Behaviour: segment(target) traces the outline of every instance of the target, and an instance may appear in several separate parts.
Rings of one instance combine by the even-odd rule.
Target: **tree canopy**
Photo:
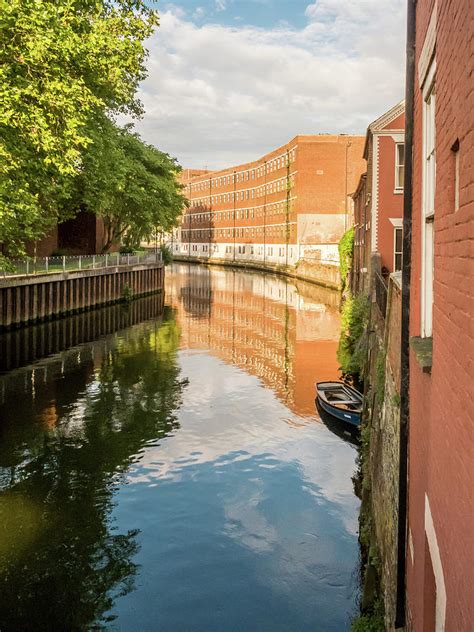
[[[158,228],[167,231],[172,228],[186,203],[186,199],[182,192],[182,186],[177,183],[177,175],[180,169],[175,159],[144,142],[132,130],[130,126],[120,127],[104,116],[95,126],[91,133],[92,142],[84,154],[80,175],[76,180],[76,205],[89,211],[103,218],[106,235],[104,246],[105,251],[114,243],[118,243],[124,240],[130,245],[137,245],[141,240],[150,236]]]
[[[0,244],[5,244],[10,254],[21,253],[24,241],[39,238],[59,218],[67,218],[74,209],[65,202],[77,189],[75,181],[93,170],[93,163],[100,151],[92,150],[92,144],[99,142],[100,132],[107,126],[105,117],[121,113],[139,116],[143,110],[136,96],[137,85],[146,75],[145,63],[147,52],[143,44],[158,23],[157,14],[142,0],[0,0]],[[128,142],[132,151],[142,154],[142,166],[157,171],[160,160],[165,164],[165,155],[147,146],[138,149],[139,139],[127,131],[121,131],[110,122],[106,132],[114,131],[121,142]],[[163,168],[168,172],[175,163],[168,157],[169,165]],[[165,194],[169,182],[162,184],[161,193]],[[110,139],[104,139],[101,146],[105,149]],[[110,185],[104,195],[110,200]],[[101,212],[106,218],[105,207],[101,207]],[[164,210],[160,217],[167,219]]]

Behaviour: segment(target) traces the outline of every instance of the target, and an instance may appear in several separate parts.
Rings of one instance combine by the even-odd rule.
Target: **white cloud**
[[[217,11],[224,11],[226,8],[226,1],[224,0],[215,0],[215,6]]]
[[[146,140],[177,157],[184,166],[221,167],[256,158],[299,133],[338,132],[364,133],[368,124],[403,97],[404,72],[404,0],[319,0],[306,8],[308,23],[304,29],[297,30],[284,25],[269,31],[249,26],[231,27],[209,24],[199,27],[174,12],[166,11],[161,16],[161,26],[150,41],[149,76],[141,87],[140,94],[147,114],[136,126]]]
[[[193,18],[196,19],[200,19],[204,16],[206,12],[204,7],[200,6],[198,6],[195,10],[193,14]]]

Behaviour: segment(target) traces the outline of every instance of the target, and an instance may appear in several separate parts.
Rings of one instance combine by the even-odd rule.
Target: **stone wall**
[[[400,376],[401,285],[399,272],[389,276],[386,310],[383,314],[376,301],[371,302],[369,322],[369,341],[365,385],[366,405],[363,417],[363,445],[362,449],[363,471],[363,501],[361,511],[361,542],[366,560],[364,592],[362,606],[364,610],[370,608],[379,595],[384,601],[386,630],[390,631],[394,629],[396,603],[399,471]]]
[[[374,399],[370,443],[369,469],[370,473],[372,510],[376,541],[380,557],[380,575],[385,607],[387,629],[392,629],[395,618],[396,596],[398,509],[399,472],[400,366],[401,289],[397,277],[393,275],[389,278],[387,307],[385,318],[379,313],[378,307],[374,302],[372,305],[375,334],[374,359],[370,381]]]
[[[219,265],[275,272],[333,289],[340,289],[341,285],[340,271],[339,266],[324,264],[314,260],[309,260],[301,259],[297,266],[288,266],[275,264],[267,262],[263,263],[258,261],[246,260],[229,261],[224,259],[210,258],[189,257],[182,255],[172,257],[177,261],[189,261],[213,265]]]

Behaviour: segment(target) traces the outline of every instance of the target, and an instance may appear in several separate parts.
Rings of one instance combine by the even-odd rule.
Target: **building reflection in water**
[[[294,412],[301,415],[316,414],[314,383],[319,380],[338,379],[339,375],[336,353],[339,337],[339,296],[337,292],[311,284],[261,272],[246,272],[187,264],[175,264],[166,271],[166,299],[176,310],[181,332],[181,348],[208,350],[227,363],[231,363],[258,377]]]

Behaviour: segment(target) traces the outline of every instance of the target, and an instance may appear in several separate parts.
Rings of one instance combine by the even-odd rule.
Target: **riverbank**
[[[294,266],[289,266],[264,262],[235,259],[231,261],[221,258],[189,257],[182,255],[173,255],[173,260],[177,262],[195,263],[244,269],[268,272],[284,275],[288,277],[313,283],[323,287],[335,290],[341,290],[341,278],[338,266],[321,263],[315,260],[307,260],[303,259]]]
[[[48,320],[121,301],[126,301],[136,297],[162,291],[164,282],[164,267],[162,262],[133,265],[126,265],[84,270],[80,270],[25,276],[8,277],[2,280],[0,287],[0,331],[6,331],[10,329]]]

